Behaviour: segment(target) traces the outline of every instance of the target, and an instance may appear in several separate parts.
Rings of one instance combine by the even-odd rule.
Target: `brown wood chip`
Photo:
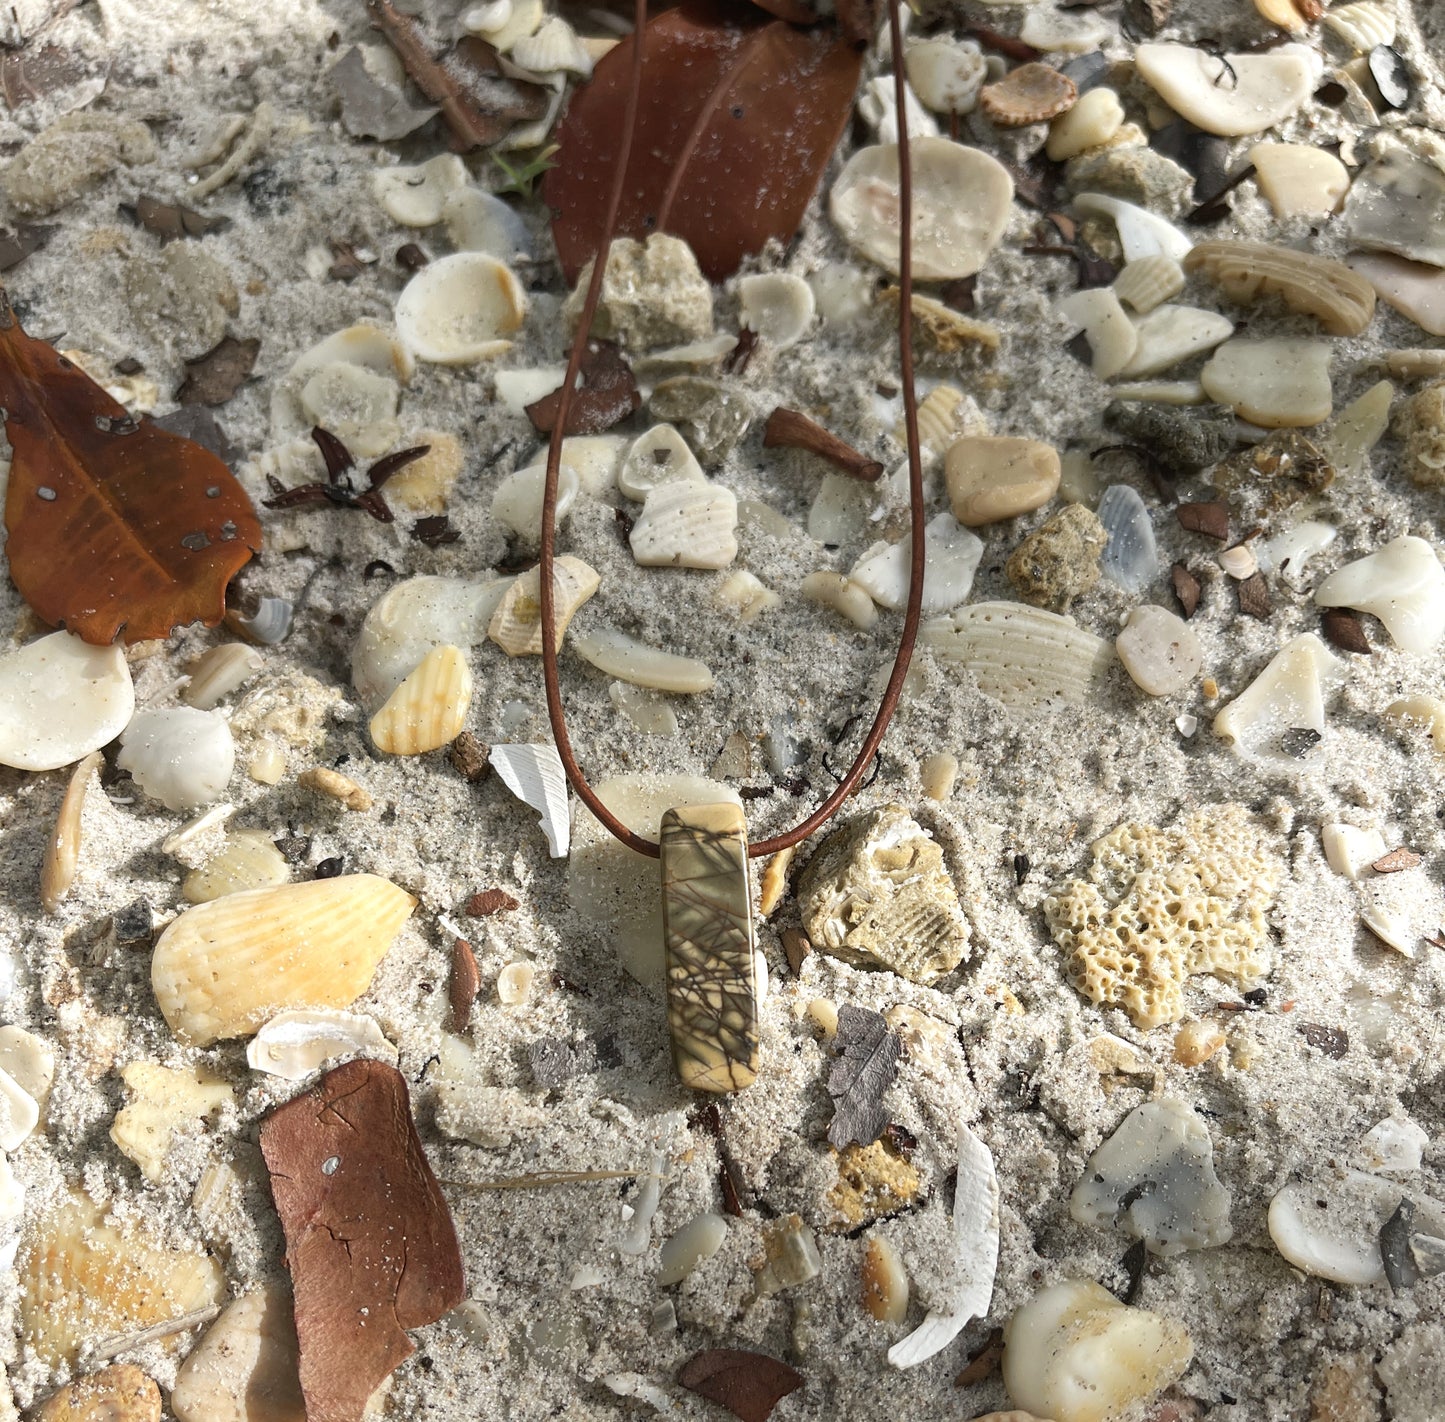
[[[1197,608],[1201,597],[1201,585],[1197,577],[1182,563],[1174,563],[1171,568],[1171,583],[1176,597],[1180,605],[1183,617],[1187,620],[1193,615]]]
[[[1003,1329],[994,1329],[985,1341],[971,1355],[967,1364],[955,1377],[954,1383],[955,1387],[971,1387],[988,1379],[997,1371],[1003,1354]]]
[[[479,971],[472,948],[466,940],[458,938],[454,941],[449,984],[449,1001],[452,1013],[454,1031],[460,1033],[466,1031],[469,1024],[473,1006],[478,995],[480,984]]]
[[[601,433],[632,414],[641,406],[642,398],[634,373],[620,346],[610,341],[595,339],[588,341],[579,368],[579,382],[569,402],[566,435],[593,435]],[[538,433],[548,434],[555,428],[563,392],[559,389],[526,406],[526,413]]]
[[[820,456],[851,477],[867,482],[873,482],[880,478],[884,470],[884,464],[865,456],[799,411],[780,406],[775,409],[766,423],[763,444],[765,448],[784,447],[800,448]]]
[[[1323,609],[1321,621],[1322,631],[1327,641],[1344,651],[1361,654],[1371,654],[1372,648],[1361,618],[1351,610],[1340,608]]]
[[[227,335],[213,348],[202,356],[186,362],[187,375],[175,394],[180,405],[202,405],[216,407],[226,403],[249,377],[257,359],[261,343],[258,337],[242,339]]]
[[[1406,847],[1397,847],[1372,863],[1371,867],[1376,873],[1385,874],[1399,872],[1417,867],[1422,861],[1422,855]]]
[[[473,918],[488,917],[516,909],[519,905],[519,900],[500,888],[490,888],[473,894],[468,900],[464,909],[466,915]]]
[[[1262,573],[1257,572],[1237,584],[1239,607],[1240,613],[1262,620],[1268,619],[1272,612],[1272,600],[1266,580]]]
[[[1200,533],[1224,541],[1229,537],[1229,513],[1227,505],[1221,502],[1190,502],[1179,504],[1176,509],[1176,516],[1181,527],[1188,531]]]
[[[811,943],[801,929],[796,927],[790,927],[783,930],[782,936],[783,946],[790,969],[795,976],[800,975],[804,961],[812,951]]]

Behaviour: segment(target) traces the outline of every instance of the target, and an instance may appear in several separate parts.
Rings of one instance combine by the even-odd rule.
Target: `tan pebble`
[[[464,455],[460,441],[453,434],[426,429],[406,439],[407,446],[428,446],[428,452],[390,477],[386,483],[386,497],[390,503],[410,512],[433,515],[443,513],[463,467]]]
[[[346,1008],[367,989],[375,969],[416,905],[414,897],[378,875],[356,874],[235,894],[187,910],[164,930],[152,957],[152,985],[163,1016],[180,1041],[202,1046],[231,1037],[253,1034],[276,1011],[307,1007]]]
[[[82,815],[85,798],[91,778],[102,762],[100,751],[92,751],[78,763],[72,773],[57,816],[56,826],[47,842],[42,866],[40,892],[42,906],[49,913],[54,913],[74,882],[82,843]]]
[[[1382,358],[1386,369],[1392,374],[1405,378],[1430,378],[1445,375],[1445,349],[1433,348],[1396,348],[1383,351]]]
[[[844,575],[830,570],[819,570],[807,575],[800,586],[801,594],[810,601],[831,608],[861,629],[868,630],[876,624],[878,615],[877,606],[864,588]]]
[[[1212,677],[1205,677],[1202,683],[1201,688],[1202,692],[1206,699],[1215,699],[1220,693],[1217,681]]]
[[[796,852],[796,846],[791,846],[778,852],[769,859],[761,878],[758,910],[761,917],[766,918],[770,916],[787,892],[789,871]]]
[[[978,106],[995,125],[1008,128],[1021,127],[1053,119],[1073,106],[1077,98],[1077,86],[1066,75],[1046,64],[1033,62],[1021,65],[1007,73],[1004,78],[981,89]]]
[[[349,811],[368,811],[373,803],[370,793],[348,777],[333,769],[326,767],[313,767],[301,773],[297,780],[299,784],[341,802]]]
[[[1227,1039],[1231,1065],[1237,1070],[1246,1071],[1253,1066],[1259,1055],[1259,1044],[1250,1034],[1243,1032],[1234,1032]]]
[[[1028,439],[1009,437],[964,437],[950,447],[945,458],[945,477],[951,506],[958,522],[968,527],[977,527],[1007,519],[1040,507],[1058,491],[1062,468],[1057,451],[1048,444]]]
[[[1375,1422],[1380,1415],[1380,1394],[1371,1357],[1367,1354],[1352,1354],[1328,1363],[1318,1375],[1311,1396],[1310,1422]]]
[[[1211,1021],[1187,1022],[1179,1028],[1174,1038],[1173,1058],[1176,1063],[1188,1067],[1198,1066],[1212,1057],[1225,1046],[1225,1034],[1217,1024]]]
[[[247,767],[247,773],[257,784],[272,785],[278,784],[285,774],[286,760],[284,752],[272,742],[266,740],[256,749]]]
[[[289,1291],[274,1283],[247,1294],[228,1306],[179,1367],[169,1403],[179,1422],[307,1422],[300,1385],[297,1343]]]
[[[864,1256],[861,1268],[862,1302],[865,1309],[877,1322],[900,1324],[906,1316],[909,1296],[909,1280],[898,1251],[888,1240],[880,1236],[872,1236],[866,1239]]]
[[[510,656],[541,655],[542,645],[540,587],[541,583],[540,567],[534,567],[518,577],[508,589],[492,616],[486,635]],[[566,554],[555,559],[553,576],[556,645],[560,648],[566,629],[576,612],[597,591],[601,576],[581,559]]]
[[[1328,216],[1336,211],[1349,190],[1350,180],[1348,169],[1335,155],[1308,144],[1263,142],[1250,149],[1249,160],[1254,164],[1257,186],[1279,219],[1303,216]]]
[[[1052,121],[1046,146],[1047,157],[1052,161],[1061,162],[1109,141],[1118,131],[1124,120],[1124,111],[1118,96],[1112,89],[1100,86],[1085,93],[1072,107]]]
[[[499,1003],[508,1006],[523,1005],[530,996],[536,971],[530,962],[519,961],[506,965],[499,974],[496,987]]]
[[[838,1011],[836,1006],[830,999],[819,997],[811,1000],[806,1009],[808,1017],[827,1040],[832,1040],[838,1029]]]
[[[1144,604],[1132,610],[1116,642],[1116,652],[1132,680],[1148,695],[1165,696],[1182,690],[1197,676],[1202,664],[1202,648],[1194,631],[1176,615],[1157,605]]]
[[[129,1094],[129,1103],[116,1113],[109,1135],[119,1150],[139,1167],[143,1176],[154,1185],[162,1179],[174,1134],[233,1104],[233,1094],[227,1082],[203,1068],[174,1069],[147,1062],[133,1062],[123,1070],[122,1078]]]
[[[956,757],[949,753],[941,752],[926,756],[919,766],[924,795],[938,802],[946,801],[952,793],[958,775],[959,763]]]
[[[36,1422],[159,1422],[161,1415],[161,1399],[158,1384],[133,1364],[117,1364],[81,1378],[45,1400],[32,1414]]]
[[[445,645],[434,648],[395,690],[371,719],[370,732],[377,749],[393,755],[418,755],[446,746],[463,728],[472,697],[472,677],[465,652],[456,646]]]
[[[1218,239],[1197,243],[1182,262],[1186,272],[1203,274],[1218,285],[1231,300],[1247,304],[1277,294],[1291,310],[1315,318],[1327,333],[1339,336],[1359,335],[1368,327],[1376,306],[1375,290],[1367,278],[1340,262],[1308,252],[1266,242]]]

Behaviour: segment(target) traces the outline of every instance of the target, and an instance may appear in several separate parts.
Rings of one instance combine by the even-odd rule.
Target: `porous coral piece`
[[[591,335],[617,341],[632,351],[685,343],[711,335],[713,327],[712,291],[687,243],[676,236],[657,232],[642,242],[624,236],[615,240],[610,249]],[[593,267],[590,261],[579,274],[577,285],[564,306],[563,314],[571,323],[578,321]]]
[[[1070,504],[1031,534],[1011,554],[1006,565],[1006,575],[1025,601],[1057,612],[1066,611],[1073,599],[1089,591],[1100,579],[1099,560],[1109,539],[1096,513],[1081,504]]]
[[[1047,922],[1059,946],[1068,954],[1067,972],[1075,987],[1096,1004],[1121,1006],[1143,1030],[1183,1017],[1182,987],[1189,976],[1205,972],[1247,983],[1268,970],[1266,916],[1282,876],[1283,859],[1242,805],[1230,803],[1202,808],[1176,827],[1165,829],[1126,822],[1095,843],[1088,879],[1074,880],[1043,902]]]
[[[1445,381],[1431,384],[1414,396],[1406,405],[1401,418],[1402,431],[1406,439],[1405,453],[1408,472],[1413,483],[1420,488],[1445,488]]]
[[[850,1231],[909,1207],[918,1197],[922,1183],[919,1171],[893,1149],[884,1138],[865,1146],[851,1144],[836,1155],[838,1178],[825,1197],[831,1213],[828,1229],[839,1232]]]

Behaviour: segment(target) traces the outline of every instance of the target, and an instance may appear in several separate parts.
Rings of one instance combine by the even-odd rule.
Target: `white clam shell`
[[[1000,239],[1012,208],[1013,182],[1006,169],[987,154],[941,137],[922,138],[910,146],[914,203],[912,237],[914,278],[927,281],[960,278],[976,274]],[[830,191],[829,206],[831,218],[854,249],[896,276],[899,269],[899,161],[897,145],[887,144],[862,148],[849,160]]]
[[[896,144],[898,140],[895,81],[891,73],[873,78],[866,83],[857,105],[859,115],[876,134],[878,143]],[[939,135],[938,124],[922,105],[909,84],[904,82],[904,100],[910,139]]]
[[[533,248],[529,231],[521,216],[500,197],[476,187],[466,186],[450,193],[443,204],[442,217],[450,241],[457,250],[483,252],[508,263],[518,257],[531,257]]]
[[[1338,569],[1322,582],[1315,595],[1316,604],[1323,607],[1345,606],[1377,616],[1400,648],[1419,653],[1431,650],[1445,633],[1445,570],[1431,545],[1421,538],[1406,535],[1390,541],[1374,553]]]
[[[1249,686],[1214,718],[1215,734],[1233,743],[1236,751],[1246,757],[1257,756],[1286,764],[1293,763],[1281,745],[1281,737],[1290,730],[1309,729],[1322,735],[1325,729],[1325,696],[1345,680],[1348,668],[1328,651],[1321,639],[1311,632],[1294,637],[1281,648]]]
[[[664,566],[709,569],[724,568],[736,558],[737,499],[731,490],[711,482],[677,479],[655,486],[646,496],[642,510],[634,525],[629,540],[635,561],[641,566]]]
[[[770,273],[742,277],[738,283],[741,324],[755,333],[774,350],[784,350],[796,344],[806,333],[815,315],[815,302],[812,290],[802,278],[786,273]]]
[[[208,650],[193,667],[189,681],[182,694],[186,704],[200,710],[209,711],[258,672],[264,663],[264,656],[252,647],[242,643],[224,643]]]
[[[502,781],[514,795],[539,813],[543,830],[548,840],[551,858],[565,858],[568,853],[571,832],[567,777],[556,747],[549,744],[501,744],[491,747],[490,761]]]
[[[234,767],[235,747],[228,722],[217,712],[185,707],[138,712],[121,735],[122,748],[117,758],[117,767],[128,772],[143,791],[172,810],[193,809],[217,800],[225,789]]]
[[[924,105],[938,113],[965,114],[974,110],[981,88],[989,74],[987,62],[976,42],[937,38],[906,44],[904,52],[905,71],[910,85]]]
[[[1322,850],[1331,869],[1352,881],[1357,881],[1365,877],[1372,865],[1386,853],[1384,838],[1378,828],[1363,828],[1343,823],[1334,823],[1321,826]]]
[[[52,633],[0,658],[0,764],[27,770],[52,770],[69,764],[112,741],[131,719],[135,702],[131,674],[121,645],[91,646],[73,633]]]
[[[1087,192],[1074,196],[1073,205],[1079,212],[1109,217],[1115,224],[1126,262],[1133,262],[1147,256],[1162,255],[1181,262],[1193,246],[1191,239],[1167,221],[1156,214],[1112,195]]]
[[[1124,310],[1116,293],[1107,286],[1083,289],[1070,294],[1056,304],[1056,310],[1075,332],[1082,331],[1090,347],[1093,373],[1102,381],[1122,372],[1136,354],[1139,338],[1137,330]]]
[[[408,384],[415,370],[415,363],[394,330],[374,323],[362,322],[333,333],[297,357],[289,371],[289,376],[303,379],[330,364],[341,362],[358,365],[375,373],[394,377],[403,384]]]
[[[604,627],[584,635],[573,635],[570,646],[577,654],[602,672],[637,686],[676,693],[697,694],[710,690],[714,684],[713,674],[706,664],[696,659],[655,649],[613,628]]]
[[[1192,307],[1163,304],[1135,320],[1138,343],[1135,353],[1121,373],[1125,377],[1136,379],[1159,374],[1193,356],[1211,349],[1227,339],[1233,332],[1233,323],[1220,314]]]
[[[681,434],[669,423],[654,426],[634,441],[627,451],[617,475],[617,487],[627,497],[643,501],[654,487],[675,479],[688,479],[703,483],[706,477],[698,461]]]
[[[468,179],[466,166],[457,154],[440,154],[420,165],[380,169],[372,177],[373,192],[379,204],[394,221],[406,226],[425,228],[441,222],[446,201],[450,195],[466,186]]]
[[[369,1016],[340,1010],[306,1009],[280,1012],[263,1025],[248,1044],[245,1057],[252,1068],[291,1081],[300,1081],[328,1062],[344,1057],[363,1056],[396,1062],[398,1051],[386,1038],[376,1021]]]
[[[534,33],[518,40],[511,46],[510,57],[515,64],[536,74],[563,72],[573,73],[585,79],[592,75],[593,61],[570,24],[558,17],[552,17],[544,22]]]
[[[536,464],[514,471],[500,482],[493,497],[491,511],[494,519],[529,546],[539,545],[541,537],[541,522],[546,473],[545,464]],[[564,462],[559,466],[555,518],[558,525],[565,519],[579,491],[579,479],[574,469]]]
[[[1279,123],[1299,109],[1313,92],[1322,73],[1322,62],[1316,50],[1302,44],[1285,44],[1265,53],[1217,55],[1179,43],[1147,43],[1138,45],[1134,58],[1140,76],[1182,117],[1208,133],[1229,137],[1258,133]]]
[[[521,327],[527,308],[525,293],[512,270],[492,256],[479,252],[461,252],[433,261],[416,273],[399,296],[394,314],[399,336],[419,359],[442,364],[468,364],[504,353],[512,344],[510,339]]]
[[[297,1342],[290,1291],[272,1283],[255,1290],[231,1303],[185,1358],[177,1372],[168,1403],[179,1422],[263,1422],[304,1422],[304,1401],[299,1384]],[[264,1413],[254,1404],[263,1403]]]
[[[949,611],[968,597],[985,546],[978,536],[960,523],[946,510],[930,520],[924,528],[925,565],[922,615],[930,616]],[[853,584],[864,589],[877,604],[894,611],[906,606],[910,583],[911,540],[907,537],[893,543],[878,542],[864,553],[848,576]]]

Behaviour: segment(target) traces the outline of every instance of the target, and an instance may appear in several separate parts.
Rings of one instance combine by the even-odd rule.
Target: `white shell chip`
[[[122,646],[91,646],[72,633],[60,631],[41,638],[0,659],[0,764],[26,770],[49,770],[70,764],[113,740],[129,722],[134,709],[134,686]]]
[[[398,1053],[372,1017],[340,1010],[304,1009],[280,1012],[263,1025],[247,1046],[247,1062],[253,1069],[298,1082],[328,1062],[343,1056],[367,1056],[395,1063]]]

